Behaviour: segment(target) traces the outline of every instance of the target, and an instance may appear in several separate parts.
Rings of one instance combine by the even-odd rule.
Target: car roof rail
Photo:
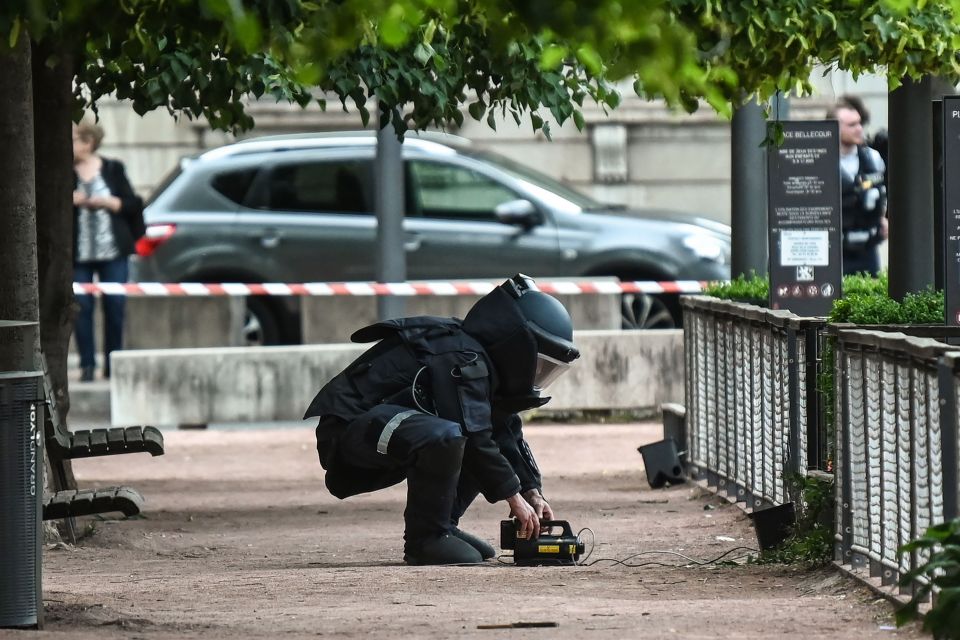
[[[375,131],[370,130],[316,133],[283,134],[251,138],[209,150],[201,154],[197,159],[201,161],[207,161],[236,156],[258,153],[269,153],[305,150],[315,148],[335,148],[339,147],[374,146],[376,142]],[[405,145],[415,148],[427,149],[436,152],[456,153],[456,149],[470,147],[472,143],[467,139],[460,136],[438,132],[408,132],[405,137]]]

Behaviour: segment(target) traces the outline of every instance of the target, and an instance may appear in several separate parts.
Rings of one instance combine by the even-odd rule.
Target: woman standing
[[[120,161],[101,157],[97,152],[104,135],[102,127],[87,121],[73,126],[73,146],[76,188],[73,194],[74,212],[74,282],[92,282],[95,274],[100,282],[127,282],[129,269],[128,258],[134,251],[134,244],[143,232],[143,201],[133,191]],[[82,381],[93,381],[95,365],[95,348],[93,330],[94,296],[86,294],[77,296],[80,308],[75,324],[76,337],[80,360]],[[103,295],[104,329],[104,378],[110,377],[110,352],[122,349],[125,296]]]

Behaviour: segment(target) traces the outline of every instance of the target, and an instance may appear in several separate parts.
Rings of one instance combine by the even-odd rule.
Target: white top
[[[857,147],[854,147],[852,152],[847,154],[840,153],[840,167],[848,179],[854,180],[859,170],[859,156],[857,151]],[[867,153],[869,153],[874,161],[875,165],[881,174],[885,169],[885,164],[879,153],[874,149],[870,147],[866,147]]]

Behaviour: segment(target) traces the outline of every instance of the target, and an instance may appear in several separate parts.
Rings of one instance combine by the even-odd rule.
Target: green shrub
[[[829,321],[837,323],[872,324],[944,324],[944,296],[942,291],[937,291],[932,288],[916,293],[908,293],[902,302],[891,299],[885,290],[872,292],[859,288],[853,292],[844,291],[844,297],[835,301],[829,317]]]
[[[834,302],[829,318],[830,322],[839,323],[870,324],[898,324],[901,320],[901,304],[884,294],[870,293],[859,293],[847,294]]]
[[[864,274],[847,275],[843,277],[843,292],[844,296],[855,294],[879,294],[886,295],[888,290],[888,273],[883,271],[876,277]]]
[[[767,301],[769,294],[769,280],[767,276],[760,276],[752,271],[749,277],[742,274],[728,282],[719,282],[708,285],[704,292],[707,295],[727,300]]]
[[[910,293],[906,295],[902,303],[902,311],[901,316],[904,323],[918,323],[941,324],[945,323],[945,300],[943,291],[936,291],[931,287],[926,290],[918,293]]]
[[[888,290],[889,285],[887,272],[883,272],[877,277],[861,274],[843,276],[843,297],[835,301],[829,317],[830,322],[862,324],[942,324],[944,320],[944,297],[942,292],[930,288],[922,292],[907,294],[903,301],[899,302],[889,297]],[[747,301],[765,304],[769,296],[769,278],[752,272],[749,276],[740,275],[728,282],[712,283],[704,291],[705,295],[727,300]]]
[[[897,612],[897,624],[902,625],[909,621],[922,617],[924,630],[930,632],[938,640],[960,640],[960,518],[930,527],[923,536],[901,547],[900,553],[910,553],[921,550],[930,551],[929,559],[919,567],[903,576],[900,582],[902,586],[911,586],[919,576],[926,579],[917,587],[909,603]],[[918,606],[928,598],[935,585],[939,590],[935,603],[927,613],[921,616]]]

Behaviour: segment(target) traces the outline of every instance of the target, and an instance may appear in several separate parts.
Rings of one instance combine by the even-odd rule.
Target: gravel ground
[[[166,432],[167,453],[159,459],[138,455],[76,461],[74,468],[81,487],[128,484],[147,497],[144,516],[128,520],[84,519],[79,523],[87,535],[76,545],[51,545],[44,553],[45,626],[43,632],[0,630],[0,638],[140,639],[345,638],[690,638],[924,638],[917,628],[894,629],[890,605],[864,587],[831,571],[750,565],[696,565],[683,558],[708,560],[738,547],[757,546],[749,521],[739,509],[691,485],[653,490],[647,485],[637,446],[660,438],[660,426],[651,422],[614,425],[531,425],[526,430],[546,479],[545,491],[557,514],[577,530],[589,526],[596,543],[586,567],[515,567],[501,560],[470,567],[407,567],[402,564],[403,485],[340,502],[326,493],[310,427]],[[462,526],[497,545],[500,519],[508,515],[505,506],[480,501],[465,516]],[[482,628],[530,622],[557,625],[546,628]]]

